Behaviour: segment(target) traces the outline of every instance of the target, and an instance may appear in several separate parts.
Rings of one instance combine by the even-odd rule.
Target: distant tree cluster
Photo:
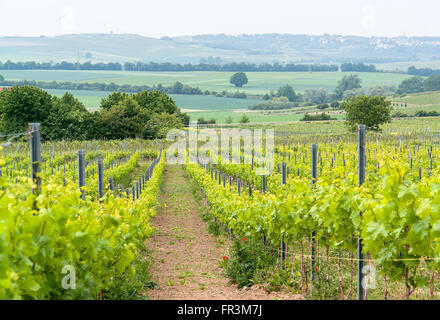
[[[362,82],[358,75],[354,75],[353,74],[349,75],[345,75],[338,83],[336,88],[335,89],[334,94],[334,98],[339,100],[344,99],[344,94],[346,91],[350,91],[356,89],[361,89],[361,82]]]
[[[35,86],[44,89],[78,90],[97,91],[105,91],[112,92],[117,91],[131,93],[137,93],[145,91],[159,91],[170,94],[199,95],[211,95],[219,97],[225,97],[241,99],[246,99],[247,97],[246,93],[238,91],[234,92],[220,91],[222,92],[211,91],[207,90],[203,91],[197,87],[193,87],[177,82],[170,86],[164,86],[160,84],[151,87],[146,85],[120,85],[113,83],[95,83],[81,82],[77,83],[73,82],[66,82],[25,80],[20,81],[8,80],[2,79],[0,74],[0,85],[7,86]]]
[[[287,97],[282,96],[280,97],[276,97],[270,100],[259,103],[248,107],[249,110],[280,110],[291,109],[299,106],[299,103],[295,102],[290,102]]]
[[[361,63],[343,63],[340,68],[342,72],[377,72],[375,65],[368,65]]]
[[[323,121],[336,120],[329,115],[325,113],[314,114],[306,113],[302,119],[299,121]]]
[[[331,98],[327,90],[323,89],[306,89],[304,92],[304,100],[313,104],[324,104],[330,101]]]
[[[404,80],[402,82],[399,86],[397,92],[399,94],[407,94],[432,91],[440,91],[440,75],[435,74],[425,79],[425,78],[419,76],[415,76]]]
[[[398,118],[417,117],[422,117],[420,118],[427,117],[436,117],[440,116],[440,113],[436,111],[427,111],[421,110],[416,112],[414,112],[416,113],[412,116],[402,112],[398,111],[393,114],[393,118]]]
[[[413,66],[410,66],[407,71],[407,72],[409,75],[420,76],[424,76],[428,77],[432,75],[438,75],[440,74],[440,70],[439,69],[425,68],[417,68]]]
[[[282,64],[276,63],[272,64],[234,63],[218,64],[215,59],[211,61],[202,60],[200,64],[184,64],[165,62],[160,63],[154,62],[145,63],[141,62],[127,62],[123,64],[119,63],[90,63],[92,62],[76,63],[63,61],[58,63],[41,62],[41,63],[33,61],[23,62],[12,62],[9,60],[4,63],[0,62],[0,69],[11,70],[90,70],[113,71],[165,71],[169,72],[190,71],[209,71],[232,72],[335,72],[339,70],[339,66],[334,64],[333,65],[321,64]]]
[[[202,118],[200,118],[197,120],[197,124],[199,125],[208,124],[216,124],[216,120],[214,119],[205,120],[202,116]]]
[[[73,140],[92,139],[106,139],[143,138],[149,139],[160,138],[165,138],[167,132],[172,128],[180,128],[189,123],[189,116],[180,112],[175,103],[168,95],[159,91],[145,91],[135,94],[116,92],[112,93],[109,97],[102,100],[99,111],[88,112],[82,103],[68,93],[60,98],[52,96],[40,88],[29,86],[13,87],[9,91],[0,91],[0,132],[8,134],[25,131],[29,122],[40,122],[42,126],[42,133],[43,139],[52,140],[69,139]]]

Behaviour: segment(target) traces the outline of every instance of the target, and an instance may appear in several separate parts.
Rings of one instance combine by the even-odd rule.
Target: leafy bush
[[[336,119],[325,113],[315,114],[317,115],[312,115],[308,113],[306,113],[302,119],[299,121],[321,121],[336,120]]]
[[[297,102],[294,103],[289,101],[287,97],[278,97],[270,100],[253,105],[248,107],[249,110],[278,110],[291,109],[299,106],[299,103]]]

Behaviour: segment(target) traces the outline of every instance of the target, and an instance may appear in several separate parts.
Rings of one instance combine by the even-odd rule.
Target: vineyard
[[[139,283],[139,278],[148,266],[138,264],[152,236],[178,237],[175,225],[163,235],[156,220],[173,199],[176,208],[170,221],[189,221],[195,217],[176,215],[186,210],[179,205],[190,192],[185,184],[196,186],[194,199],[186,199],[194,207],[198,206],[212,235],[228,247],[223,256],[213,256],[211,266],[220,264],[226,277],[239,288],[261,285],[269,292],[288,291],[309,299],[439,299],[438,273],[440,266],[440,183],[439,132],[431,129],[389,128],[382,133],[371,133],[360,127],[357,135],[323,129],[280,126],[276,128],[274,158],[264,161],[254,159],[252,149],[241,147],[240,164],[221,163],[220,155],[212,154],[207,162],[196,156],[195,164],[188,160],[197,150],[189,150],[183,170],[188,180],[164,180],[162,175],[177,175],[179,165],[167,165],[166,142],[136,139],[117,141],[40,141],[39,125],[32,124],[27,132],[13,135],[26,137],[28,142],[7,143],[2,147],[0,163],[0,299],[112,299],[126,297],[128,291],[138,290],[148,297],[150,289],[156,289],[152,296],[163,297],[152,279]],[[156,264],[159,274],[163,273],[173,242],[162,243]],[[200,232],[195,232],[188,244],[207,242]],[[169,276],[166,285],[170,292],[180,292]],[[265,175],[256,174],[263,167],[271,170]],[[172,195],[166,194],[171,186],[177,188]],[[179,277],[181,286],[185,286],[185,278]],[[195,250],[194,255],[209,254]],[[159,200],[160,193],[166,200]]]
[[[99,299],[112,290],[116,283],[115,279],[123,275],[128,282],[136,276],[132,263],[152,230],[148,221],[155,213],[156,197],[165,162],[160,150],[154,143],[137,140],[127,140],[122,142],[110,142],[98,141],[45,143],[41,144],[41,153],[34,157],[33,167],[29,165],[29,150],[18,145],[14,153],[5,148],[1,162],[0,225],[0,299]],[[130,187],[123,190],[123,185],[119,183],[126,174],[132,171],[142,158],[152,160],[151,164]],[[65,290],[60,286],[65,275],[68,266],[75,267],[76,281],[75,290]],[[39,128],[28,133],[32,145],[39,136]]]
[[[187,169],[198,184],[216,219],[231,237],[242,238],[257,248],[261,242],[265,250],[277,254],[280,271],[284,271],[284,280],[297,290],[316,298],[365,299],[408,299],[413,297],[421,299],[438,298],[438,280],[440,240],[439,192],[440,184],[439,159],[436,153],[438,138],[436,134],[425,131],[424,135],[416,135],[410,131],[395,132],[391,135],[369,135],[366,142],[354,140],[347,136],[291,135],[286,131],[278,136],[273,173],[269,176],[258,176],[255,171],[264,164],[256,162],[242,151],[241,164],[188,164]],[[370,273],[368,280],[374,278],[374,284],[359,292],[358,266],[362,278]],[[312,147],[312,141],[321,142]],[[360,158],[359,148],[364,150]]]

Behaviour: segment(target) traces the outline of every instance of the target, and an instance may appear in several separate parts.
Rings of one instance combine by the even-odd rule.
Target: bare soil
[[[146,293],[153,300],[272,300],[276,299],[285,300],[299,300],[302,296],[285,292],[268,292],[258,285],[240,290],[234,285],[229,285],[228,280],[222,273],[223,269],[218,266],[219,262],[227,255],[229,242],[219,238],[215,238],[207,232],[206,224],[200,218],[199,204],[193,195],[182,166],[169,166],[164,171],[164,184],[160,196],[160,206],[156,215],[151,221],[156,230],[147,243],[147,247],[151,250],[154,263],[152,269],[153,279],[157,284],[156,288]]]

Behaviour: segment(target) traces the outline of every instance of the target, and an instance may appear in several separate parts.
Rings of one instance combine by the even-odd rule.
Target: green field
[[[23,70],[1,70],[0,72],[7,80],[32,80],[53,81],[90,82],[138,85],[147,85],[152,86],[160,83],[166,86],[171,85],[178,81],[194,87],[198,87],[203,90],[226,91],[234,91],[238,90],[228,82],[233,73],[229,72],[132,72],[110,71],[67,71]],[[282,86],[289,84],[297,91],[301,92],[308,88],[324,88],[332,92],[338,81],[343,77],[345,73],[337,72],[306,73],[302,72],[246,72],[249,82],[245,87],[238,89],[249,94],[263,94],[272,90],[275,91]],[[367,88],[379,84],[385,84],[398,86],[402,80],[410,77],[404,74],[384,73],[352,73],[358,74],[362,81],[363,88]]]
[[[409,104],[426,105],[440,104],[440,92],[436,91],[438,92],[427,92],[414,94],[405,96],[401,98],[395,99],[396,102],[400,102]]]
[[[191,110],[201,111],[204,110],[226,110],[247,109],[248,106],[261,102],[261,100],[253,99],[236,99],[210,96],[188,95],[178,95],[172,94],[171,96],[175,101],[178,107],[185,112]],[[109,92],[103,91],[72,90],[67,90],[80,100],[89,110],[96,110],[100,104],[101,100],[109,95]],[[56,89],[47,89],[46,91],[59,97],[63,95],[66,91],[66,90]]]
[[[394,99],[393,102],[398,104],[395,106],[395,110],[409,115],[413,115],[417,112],[422,110],[428,112],[433,111],[440,112],[440,92],[425,92],[423,93],[418,93],[409,95],[399,98]],[[403,106],[400,104],[405,104]]]
[[[70,71],[16,70],[2,70],[1,74],[7,79],[14,80],[25,80],[87,82],[96,82],[152,86],[160,83],[166,86],[171,85],[176,81],[206,90],[224,91],[233,91],[238,90],[228,82],[232,73],[222,72],[129,72],[107,71]],[[284,122],[300,120],[305,112],[315,112],[313,108],[307,110],[260,112],[246,112],[248,107],[262,101],[255,99],[237,99],[209,96],[187,95],[172,95],[171,96],[183,112],[188,112],[192,121],[201,118],[214,119],[219,123],[225,123],[228,116],[232,116],[233,122],[237,123],[245,111],[250,118],[251,122],[259,123],[264,122]],[[340,72],[330,73],[314,73],[248,72],[249,83],[241,90],[251,94],[263,94],[287,84],[291,84],[296,91],[302,91],[307,88],[325,88],[331,92],[339,80],[345,74]],[[396,109],[411,116],[419,110],[436,111],[440,110],[440,92],[410,95],[392,100],[396,102],[407,103],[407,108]],[[397,85],[408,76],[403,74],[385,73],[356,73],[360,76],[364,88],[379,84]],[[108,96],[109,92],[103,91],[69,90],[90,110],[96,110],[102,99]],[[46,90],[50,93],[59,96],[63,95],[67,90]],[[336,118],[341,119],[343,115],[335,115]]]
[[[204,118],[206,120],[211,119],[215,119],[217,124],[222,124],[226,123],[226,118],[230,116],[232,117],[233,123],[239,123],[240,118],[245,114],[247,115],[252,123],[277,122],[285,122],[300,121],[304,115],[304,111],[291,112],[283,114],[281,113],[275,113],[271,114],[255,112],[223,111],[216,111],[214,112],[195,112],[187,113],[190,115],[191,119],[195,121],[200,118]],[[344,115],[337,114],[339,115],[332,115],[333,118],[340,120],[344,118]]]

